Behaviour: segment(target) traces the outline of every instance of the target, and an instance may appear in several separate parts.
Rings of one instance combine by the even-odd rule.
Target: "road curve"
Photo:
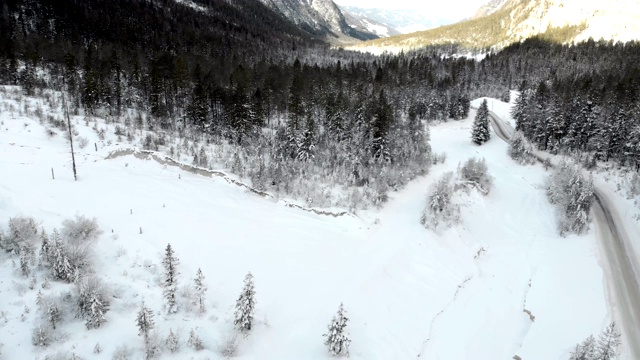
[[[631,360],[640,360],[640,283],[638,282],[640,271],[630,240],[630,232],[624,227],[624,223],[611,199],[612,194],[598,184],[594,184],[595,207],[593,209],[600,247],[603,257],[609,267],[604,269],[607,276],[607,288],[612,301],[610,305],[616,316],[618,325],[623,337],[623,347],[626,351],[625,356]],[[507,142],[511,139],[512,129],[494,113],[489,111],[489,118],[496,135]],[[544,161],[544,153],[538,152],[537,157],[539,161]],[[636,229],[635,236],[639,236]]]

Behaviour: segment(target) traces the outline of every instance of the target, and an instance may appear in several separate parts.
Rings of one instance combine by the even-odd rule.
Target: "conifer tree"
[[[75,277],[75,271],[71,265],[65,248],[56,229],[54,229],[52,235],[49,249],[50,255],[50,259],[53,276],[55,279],[67,282],[71,282]]]
[[[175,333],[174,333],[172,329],[170,329],[170,332],[166,340],[166,345],[168,349],[169,349],[171,353],[174,353],[178,351],[180,346],[179,336]]]
[[[49,238],[44,228],[42,228],[41,231],[41,245],[39,257],[41,262],[48,262],[49,260],[49,249],[50,245]]]
[[[100,294],[93,290],[89,295],[87,306],[87,312],[85,326],[89,329],[100,328],[102,324],[106,322],[105,313],[108,311],[109,305],[108,301],[105,301]]]
[[[145,344],[148,340],[150,331],[154,328],[155,322],[154,324],[153,314],[151,310],[147,307],[143,301],[140,309],[137,315],[136,322],[139,332],[138,336],[143,336],[145,340]]]
[[[49,304],[47,310],[48,320],[54,330],[56,329],[56,324],[60,321],[61,315],[60,311],[57,305],[58,304],[53,303]]]
[[[195,289],[196,297],[194,301],[196,306],[198,307],[198,312],[202,313],[206,312],[206,307],[205,303],[207,287],[205,283],[205,278],[200,268],[199,268],[197,272],[196,277],[194,280],[194,285]]]
[[[164,290],[164,296],[167,302],[168,313],[177,313],[177,308],[176,296],[177,288],[177,277],[179,274],[177,268],[178,260],[170,244],[168,244],[165,250],[165,256],[162,263],[165,271]]]
[[[244,281],[245,283],[244,287],[236,303],[235,318],[234,324],[243,332],[247,332],[251,330],[255,308],[255,293],[252,273],[249,272],[246,276]]]
[[[620,334],[616,328],[616,324],[612,322],[602,333],[599,337],[597,344],[597,348],[598,360],[612,360],[617,359],[618,353],[618,349],[621,343],[620,338]]]
[[[472,131],[472,140],[475,144],[480,145],[486,142],[490,139],[489,122],[489,114],[488,109],[487,100],[485,99],[480,106],[476,115],[473,126]]]
[[[345,329],[347,325],[348,319],[346,316],[342,303],[341,302],[338,312],[333,318],[328,327],[328,332],[322,336],[326,338],[325,343],[329,351],[333,356],[344,355],[348,356],[349,354],[348,348],[351,341]]]

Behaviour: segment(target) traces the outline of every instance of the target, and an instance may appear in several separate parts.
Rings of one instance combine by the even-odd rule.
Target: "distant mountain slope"
[[[491,47],[501,48],[507,45],[537,35],[557,43],[567,43],[586,40],[590,38],[620,41],[628,41],[640,38],[640,24],[637,20],[637,15],[640,11],[640,0],[613,0],[605,2],[584,2],[576,0],[509,0],[501,6],[501,0],[493,0],[480,9],[479,13],[483,12],[488,14],[455,24],[420,32],[377,40],[356,45],[351,48],[381,51],[394,51],[407,50],[437,44],[457,43],[465,47],[477,49]]]
[[[387,27],[394,30],[399,34],[403,34],[430,29],[446,24],[446,20],[434,18],[429,14],[425,14],[411,10],[405,10],[399,9],[395,10],[374,8],[367,8],[348,6],[342,6],[343,11],[359,18],[370,19]]]
[[[378,36],[370,32],[357,30],[349,25],[344,15],[336,4],[331,0],[259,0],[273,10],[279,13],[305,31],[315,35],[323,37],[329,42],[336,43],[352,42],[355,40],[367,40],[376,39]]]
[[[347,11],[343,9],[343,13],[346,19],[348,24],[353,28],[359,31],[367,32],[372,33],[380,37],[385,37],[397,35],[402,33],[387,24],[382,23],[364,14],[360,13],[352,13]]]
[[[473,18],[477,18],[489,15],[497,11],[505,5],[509,0],[490,0],[488,3],[480,7],[477,11]]]

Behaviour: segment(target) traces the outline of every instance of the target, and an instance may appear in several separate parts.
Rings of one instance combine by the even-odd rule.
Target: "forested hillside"
[[[419,52],[378,57],[328,48],[256,1],[194,1],[200,8],[169,0],[156,1],[128,0],[117,3],[105,0],[63,0],[51,1],[9,0],[3,5],[0,20],[0,81],[5,84],[21,84],[30,95],[45,87],[67,91],[73,113],[106,116],[122,125],[124,135],[143,128],[156,131],[157,137],[145,140],[145,148],[162,149],[164,136],[195,137],[216,144],[227,144],[238,149],[227,162],[234,173],[252,180],[254,187],[289,194],[316,205],[347,205],[355,207],[385,201],[387,190],[397,188],[427,169],[432,160],[423,121],[463,119],[469,110],[469,99],[482,96],[509,97],[509,89],[522,87],[525,95],[518,118],[519,126],[543,148],[595,151],[598,159],[613,159],[636,167],[640,163],[638,105],[639,65],[634,61],[640,54],[640,45],[589,42],[572,47],[552,45],[539,38],[511,46],[480,61],[446,55],[455,52],[455,47],[428,48]],[[348,197],[338,200],[327,194],[338,188],[347,189]],[[208,162],[194,158],[194,163],[208,168]]]

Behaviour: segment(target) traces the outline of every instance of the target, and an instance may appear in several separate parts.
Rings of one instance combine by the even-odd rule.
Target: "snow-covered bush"
[[[508,154],[511,158],[517,162],[522,165],[527,165],[534,164],[536,160],[533,147],[526,139],[524,135],[521,131],[516,131],[512,136],[508,148]]]
[[[628,181],[627,184],[626,188],[627,192],[627,199],[631,199],[639,195],[640,195],[640,175],[636,171],[631,177]]]
[[[95,241],[104,232],[100,229],[96,218],[87,218],[81,215],[76,215],[74,219],[67,219],[62,222],[62,227],[60,232],[62,239],[66,241],[71,246],[89,245]]]
[[[231,358],[237,355],[239,345],[237,341],[237,335],[234,333],[225,335],[218,345],[218,351],[221,356],[225,358]]]
[[[125,345],[122,345],[117,347],[112,356],[112,360],[130,360],[132,357],[133,352],[129,347]]]
[[[77,139],[79,148],[82,149],[86,148],[89,142],[87,138],[85,137],[79,136]]]
[[[14,217],[9,219],[9,231],[2,239],[0,246],[8,252],[18,252],[22,247],[34,248],[38,240],[38,230],[36,221],[30,217]]]
[[[343,355],[349,356],[349,345],[351,341],[346,330],[347,323],[349,319],[346,317],[346,313],[342,304],[340,304],[339,310],[332,320],[328,327],[328,332],[322,336],[326,338],[326,339],[324,344],[328,347],[329,352],[334,356]]]
[[[460,180],[475,187],[485,195],[489,193],[493,185],[493,178],[489,175],[487,166],[484,158],[480,159],[474,157],[467,160],[459,169],[459,174]]]
[[[452,181],[453,173],[449,172],[443,175],[437,182],[430,187],[427,199],[427,204],[423,212],[420,223],[428,229],[436,230],[441,226],[449,227],[460,221],[460,209],[458,205],[453,203],[452,199],[454,193],[454,189]]]
[[[548,180],[547,187],[547,196],[550,202],[556,206],[560,217],[559,231],[562,236],[568,233],[575,233],[579,234],[587,230],[591,205],[594,199],[594,192],[593,183],[591,178],[585,178],[580,167],[571,163],[563,162],[555,168]]]

